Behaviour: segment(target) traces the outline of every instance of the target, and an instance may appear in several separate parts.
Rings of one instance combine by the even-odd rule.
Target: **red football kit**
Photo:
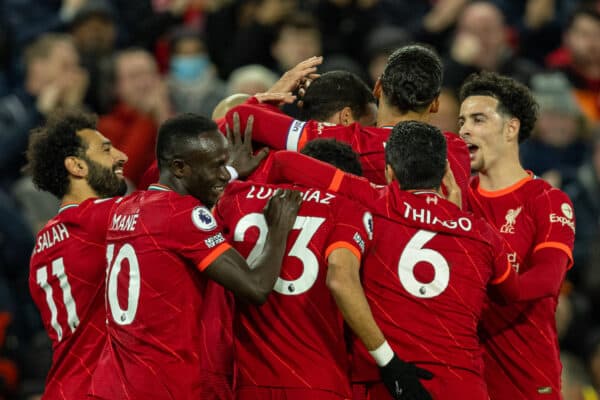
[[[482,330],[486,379],[492,400],[500,399],[561,399],[560,383],[561,367],[555,321],[555,312],[557,304],[557,295],[530,302],[521,302],[503,306],[492,303],[483,315]],[[550,248],[566,253],[570,262],[554,279],[561,283],[567,269],[572,263],[572,250],[574,242],[575,222],[571,201],[565,193],[552,187],[543,180],[530,176],[503,190],[491,192],[479,188],[479,177],[473,177],[469,190],[469,202],[474,214],[483,217],[499,230],[509,245],[509,258],[514,269],[521,275],[532,268],[531,258],[540,250]],[[552,273],[544,270],[543,275]]]
[[[335,399],[350,398],[349,362],[344,333],[343,319],[326,285],[327,257],[334,249],[347,248],[360,260],[368,244],[372,222],[370,213],[359,205],[328,191],[296,187],[304,193],[302,204],[290,235],[281,273],[272,293],[265,304],[259,307],[237,302],[234,327],[236,378],[236,398],[246,400],[272,395],[274,388],[283,391],[288,398]],[[215,210],[215,214],[223,226],[229,240],[249,261],[258,255],[268,232],[262,211],[269,198],[279,186],[268,185],[252,182],[234,182],[228,185]]]
[[[234,112],[238,112],[241,121],[246,121],[249,116],[253,115],[254,119],[252,137],[254,141],[259,142],[275,149],[285,149],[293,151],[300,151],[306,142],[318,138],[333,138],[348,143],[359,154],[364,177],[376,184],[386,184],[385,175],[385,159],[384,148],[392,127],[364,127],[357,123],[347,126],[335,125],[312,120],[306,121],[295,120],[283,113],[276,107],[266,104],[259,103],[253,96],[244,104],[238,106],[229,111],[226,118],[231,127]],[[456,134],[444,132],[447,143],[448,160],[456,181],[463,192],[465,197],[470,173],[470,161],[468,149],[464,141]],[[246,122],[242,122],[242,130]]]
[[[106,299],[107,340],[92,380],[91,396],[104,399],[203,399],[205,352],[202,338],[204,297],[208,280],[202,273],[213,261],[230,248],[211,212],[192,196],[182,196],[163,186],[155,184],[150,186],[148,191],[135,192],[118,203],[112,214],[107,235],[107,258],[108,263]]]
[[[369,208],[375,216],[373,244],[363,263],[363,285],[374,316],[389,343],[399,357],[431,371],[435,376],[434,380],[422,382],[435,399],[451,398],[488,399],[483,376],[483,363],[477,329],[487,296],[488,285],[495,286],[504,293],[517,293],[516,277],[508,262],[506,244],[493,228],[482,219],[474,217],[434,194],[427,192],[413,194],[401,191],[396,183],[383,187],[375,187],[365,180],[342,172],[329,165],[308,159],[302,155],[282,151],[274,156],[277,174],[270,177],[276,181],[293,181],[332,189],[351,197]],[[378,370],[363,345],[356,341],[353,382],[377,382],[379,378]],[[390,398],[382,385],[375,385],[369,394],[373,398]]]
[[[41,314],[44,325],[53,345],[53,362],[47,377],[44,399],[85,399],[90,386],[92,374],[96,366],[106,339],[104,298],[106,265],[105,237],[111,209],[116,199],[100,200],[89,199],[79,204],[68,204],[61,207],[57,216],[50,220],[37,235],[33,254],[31,258],[29,283],[31,295]]]

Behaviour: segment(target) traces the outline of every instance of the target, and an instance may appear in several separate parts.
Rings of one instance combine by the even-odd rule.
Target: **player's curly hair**
[[[439,129],[431,125],[418,121],[404,121],[395,125],[385,147],[386,164],[391,166],[398,182],[403,190],[438,189],[441,185],[442,179],[445,173],[447,156],[447,148],[446,139]]]
[[[418,44],[413,44],[399,48],[389,56],[385,69],[380,79],[383,93],[390,104],[399,109],[403,114],[410,111],[421,112],[425,111],[433,101],[440,93],[442,84],[443,68],[441,60],[434,50],[426,45]]]
[[[362,168],[358,155],[349,144],[330,138],[322,138],[309,141],[302,149],[301,153],[313,158],[330,164],[344,171],[355,175],[362,176]]]
[[[96,129],[97,119],[95,115],[76,110],[57,112],[50,117],[44,126],[32,130],[30,136],[26,155],[28,163],[23,170],[32,176],[33,182],[37,188],[51,193],[60,199],[69,191],[69,175],[64,164],[65,158],[72,156],[82,157],[87,147],[80,137],[76,132],[86,129]]]
[[[539,107],[531,92],[526,86],[511,78],[491,72],[472,73],[464,82],[460,90],[459,98],[461,103],[468,97],[473,96],[489,96],[495,98],[498,102],[497,111],[501,114],[516,118],[520,121],[520,126],[518,140],[520,143],[527,139],[531,134],[537,119]]]

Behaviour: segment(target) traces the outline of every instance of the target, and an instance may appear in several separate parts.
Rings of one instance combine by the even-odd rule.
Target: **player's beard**
[[[100,198],[105,198],[124,195],[127,191],[127,185],[124,179],[116,175],[115,169],[122,168],[122,165],[117,164],[110,168],[105,167],[98,163],[86,157],[85,160],[87,162],[89,171],[87,178],[88,183],[93,190],[97,193]]]

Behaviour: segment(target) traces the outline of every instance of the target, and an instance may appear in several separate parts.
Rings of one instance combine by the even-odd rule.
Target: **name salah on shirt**
[[[325,193],[315,189],[307,189],[303,194],[302,199],[303,201],[314,202],[321,204],[330,204],[330,200],[334,199],[336,196],[329,193]],[[260,199],[267,199],[273,196],[276,189],[268,187],[258,186],[252,185],[249,192],[245,197],[249,199],[253,198]]]
[[[36,247],[33,252],[38,253],[45,250],[66,239],[69,238],[69,233],[65,225],[61,223],[53,225],[46,230],[41,232],[37,239]]]

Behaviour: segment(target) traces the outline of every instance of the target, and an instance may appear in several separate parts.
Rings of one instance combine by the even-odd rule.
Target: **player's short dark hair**
[[[307,89],[302,99],[303,103],[300,114],[300,118],[304,120],[311,120],[324,121],[329,119],[332,115],[346,107],[350,107],[354,119],[356,120],[366,115],[368,105],[371,103],[375,104],[376,100],[368,86],[357,76],[350,72],[340,70],[328,72],[323,74],[313,82]]]
[[[184,113],[166,121],[159,127],[156,148],[156,154],[159,170],[167,167],[172,158],[181,152],[183,146],[197,139],[201,133],[212,131],[219,131],[215,122],[208,118],[197,114],[189,113]]]
[[[390,55],[383,73],[380,78],[383,94],[389,103],[403,113],[411,111],[422,112],[428,107],[439,94],[442,86],[443,70],[441,59],[433,49],[425,45],[413,44],[399,48]]]
[[[447,155],[446,139],[439,129],[431,125],[417,121],[405,121],[397,124],[393,129],[385,148],[386,163],[391,166],[402,190],[429,189],[439,188],[445,172]]]
[[[538,116],[538,105],[531,92],[526,86],[511,78],[491,72],[482,72],[469,75],[463,84],[460,90],[459,99],[461,103],[468,97],[473,96],[489,96],[494,98],[498,101],[497,110],[500,114],[516,118],[520,121],[520,127],[518,141],[520,143],[527,139],[531,134]]]
[[[51,116],[43,127],[37,128],[31,131],[26,156],[28,162],[24,170],[32,176],[33,182],[37,188],[51,193],[61,199],[69,189],[69,174],[64,164],[64,159],[71,156],[84,157],[87,146],[77,132],[86,129],[96,130],[97,116],[80,111],[71,110],[56,113]]]
[[[324,138],[320,139],[315,139],[310,141],[302,148],[301,153],[321,161],[331,164],[345,172],[360,176],[362,176],[362,168],[358,155],[349,144],[330,138]]]

